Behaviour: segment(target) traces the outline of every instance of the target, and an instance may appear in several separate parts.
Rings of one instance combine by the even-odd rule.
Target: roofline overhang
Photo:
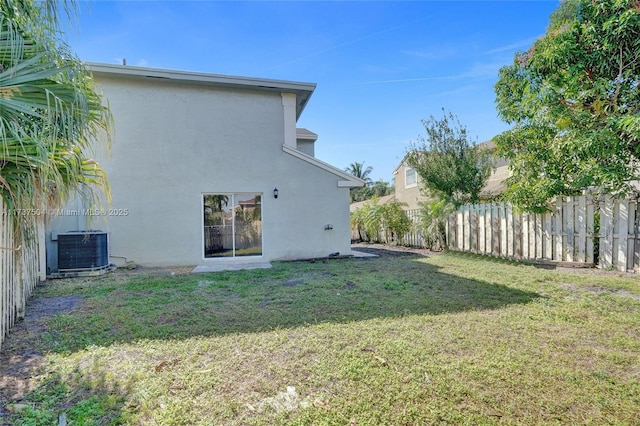
[[[396,175],[401,167],[405,164],[406,160],[410,153],[411,152],[406,152],[399,164],[393,169],[392,174],[392,175]]]
[[[101,63],[87,63],[88,69],[95,75],[107,75],[138,80],[151,79],[172,81],[178,83],[199,85],[213,87],[230,88],[280,93],[292,93],[296,95],[296,120],[300,116],[316,87],[315,83],[298,82],[290,81],[226,75],[197,72],[133,66]]]
[[[296,128],[296,139],[301,140],[308,140],[313,141],[315,142],[318,138],[318,134],[315,133],[305,128]]]

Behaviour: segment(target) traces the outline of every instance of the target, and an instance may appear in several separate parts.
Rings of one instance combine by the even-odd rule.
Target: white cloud
[[[511,52],[515,53],[515,52],[520,50],[527,49],[540,37],[531,37],[526,39],[520,40],[513,43],[507,45],[501,46],[488,50],[483,53],[486,55],[490,55],[500,53]]]
[[[442,46],[438,47],[435,47],[424,50],[407,50],[401,51],[402,54],[422,59],[435,60],[439,60],[453,57],[457,55],[459,51],[459,49],[453,46]]]

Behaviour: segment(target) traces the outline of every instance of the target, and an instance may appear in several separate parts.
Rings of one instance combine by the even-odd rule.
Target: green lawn
[[[171,425],[234,425],[295,424],[304,425],[541,424],[640,425],[640,283],[637,276],[583,271],[564,272],[462,254],[385,256],[375,259],[333,259],[326,262],[279,262],[271,269],[191,275],[151,275],[116,273],[98,278],[51,281],[37,290],[38,299],[80,295],[82,304],[75,311],[39,318],[37,333],[17,328],[2,348],[9,355],[28,340],[37,355],[31,358],[32,385],[21,400],[2,401],[14,414],[4,412],[4,421],[19,425],[52,425],[64,414],[69,425],[120,424]]]

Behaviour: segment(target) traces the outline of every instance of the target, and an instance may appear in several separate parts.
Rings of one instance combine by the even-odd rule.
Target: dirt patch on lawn
[[[72,295],[64,297],[33,299],[28,303],[25,318],[25,322],[37,320],[43,317],[74,311],[82,305],[82,297],[79,295]]]
[[[427,249],[410,247],[378,244],[362,243],[357,243],[352,245],[352,250],[377,255],[381,257],[413,256],[420,256],[425,257],[442,254],[440,252],[432,251]]]
[[[32,342],[45,330],[44,321],[47,317],[62,313],[71,312],[81,307],[83,300],[81,295],[72,295],[63,297],[49,298],[35,298],[28,302],[24,319],[19,321],[11,331],[10,335],[4,343],[0,352],[0,424],[4,424],[3,419],[7,412],[6,408],[8,404],[19,402],[23,396],[33,390],[34,379],[43,372],[43,355],[33,348]]]

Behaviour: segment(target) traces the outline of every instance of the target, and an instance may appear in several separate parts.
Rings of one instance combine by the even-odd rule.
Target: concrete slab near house
[[[369,253],[361,252],[356,250],[352,250],[351,253],[353,257],[358,258],[376,258],[380,256],[378,255]]]
[[[200,273],[213,272],[226,271],[230,270],[234,271],[250,269],[268,269],[272,267],[272,264],[269,262],[262,262],[240,263],[236,263],[227,262],[223,263],[215,264],[200,265],[195,267],[190,273]]]

